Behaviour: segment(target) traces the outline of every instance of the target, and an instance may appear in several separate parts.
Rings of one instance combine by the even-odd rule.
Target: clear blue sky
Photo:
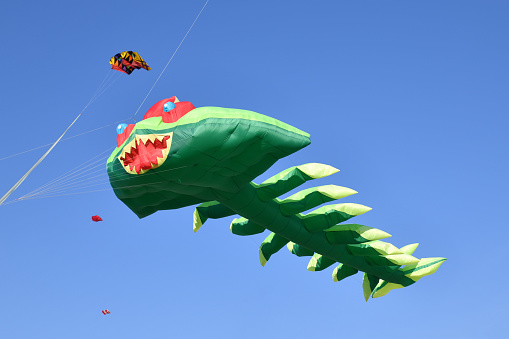
[[[0,338],[337,338],[374,334],[379,338],[502,338],[508,332],[506,284],[509,275],[503,265],[507,253],[508,157],[509,51],[507,43],[509,5],[507,1],[259,1],[212,0],[140,111],[141,116],[155,101],[175,95],[198,106],[218,106],[251,110],[277,118],[311,134],[312,145],[275,164],[257,183],[290,166],[311,162],[328,163],[342,172],[313,184],[339,184],[360,192],[346,201],[368,205],[374,209],[355,221],[388,231],[397,247],[418,241],[417,257],[448,257],[437,273],[379,299],[363,300],[360,274],[334,284],[330,271],[307,272],[307,259],[294,257],[285,248],[264,267],[259,264],[258,247],[267,234],[242,238],[229,233],[230,219],[211,220],[195,235],[192,230],[193,207],[159,212],[140,221],[104,184],[93,188],[105,191],[18,202],[0,207]],[[88,109],[68,135],[76,135],[132,116],[206,1],[91,1],[5,1],[0,16],[2,146],[0,158],[54,141],[84,107],[109,69],[109,58],[122,50],[137,50],[153,69],[122,77]],[[18,198],[115,145],[115,126],[61,142],[12,197]],[[0,195],[7,191],[45,151],[41,149],[0,161]],[[93,223],[89,218],[98,213],[105,222]],[[112,313],[106,317],[99,312],[107,307]]]

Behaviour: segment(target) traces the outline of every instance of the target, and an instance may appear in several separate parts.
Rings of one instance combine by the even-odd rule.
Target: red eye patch
[[[132,131],[135,126],[134,124],[129,124],[122,133],[117,135],[117,147],[120,147],[124,142],[128,138]]]
[[[162,117],[163,123],[172,123],[177,121],[191,110],[195,109],[194,105],[189,102],[178,102],[175,97],[170,97],[172,98],[162,100],[153,105],[147,112],[144,117],[143,120],[150,118],[157,117]],[[169,101],[175,103],[175,108],[168,112],[164,112],[164,105]]]
[[[162,117],[163,123],[172,123],[177,121],[183,116],[192,110],[195,109],[194,105],[189,102],[179,102],[177,98],[174,95],[173,97],[166,99],[161,100],[152,106],[147,112],[143,118],[143,120],[150,118],[157,117]],[[135,125],[130,123],[125,129],[123,133],[117,135],[117,147],[120,147],[127,139],[130,135]],[[175,108],[166,113],[164,110],[164,105],[169,101],[175,103]]]

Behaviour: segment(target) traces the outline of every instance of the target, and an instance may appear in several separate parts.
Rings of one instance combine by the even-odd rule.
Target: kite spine
[[[243,217],[233,220],[230,227],[233,234],[250,235],[260,233],[267,229],[272,232],[263,242],[259,250],[260,262],[264,266],[272,255],[286,245],[291,252],[298,256],[311,256],[307,270],[314,271],[324,270],[335,263],[340,263],[333,271],[333,281],[339,281],[360,271],[364,272],[363,287],[365,298],[383,296],[393,289],[409,286],[424,276],[434,273],[446,258],[429,258],[419,259],[412,256],[417,244],[408,245],[400,249],[389,243],[380,241],[392,235],[375,228],[358,224],[343,224],[350,218],[367,212],[372,209],[361,204],[345,203],[326,205],[306,214],[302,213],[323,204],[358,193],[350,188],[333,185],[314,187],[298,192],[283,200],[276,198],[309,180],[321,178],[338,172],[336,168],[321,164],[308,164],[293,167],[278,174],[259,185],[252,183],[246,186],[233,196],[219,196],[217,201],[200,205],[195,212],[195,231],[198,217],[200,227],[207,218],[238,214]],[[251,201],[248,207],[242,201]]]

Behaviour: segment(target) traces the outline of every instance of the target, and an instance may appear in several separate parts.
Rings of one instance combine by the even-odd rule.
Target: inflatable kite
[[[92,216],[92,221],[96,222],[103,221],[103,220],[100,216],[96,215],[94,216]]]
[[[112,313],[110,311],[106,309],[107,310],[102,310],[102,314],[105,315]]]
[[[272,255],[286,245],[290,252],[298,256],[310,256],[308,271],[320,271],[337,264],[332,273],[333,281],[339,281],[360,271],[364,272],[363,287],[365,299],[380,297],[395,289],[409,286],[424,276],[434,273],[446,258],[417,258],[412,255],[419,244],[412,244],[399,248],[381,240],[392,235],[372,227],[345,222],[355,216],[368,212],[371,208],[356,203],[334,203],[306,212],[320,205],[355,194],[355,190],[335,185],[324,185],[303,190],[283,199],[278,198],[307,181],[326,177],[339,171],[335,167],[317,163],[310,163],[289,168],[259,184],[251,181],[267,170],[279,159],[287,156],[310,144],[309,134],[275,119],[251,111],[214,107],[195,108],[190,102],[180,102],[173,97],[157,102],[147,113],[142,121],[118,129],[117,147],[106,162],[110,183],[117,197],[141,219],[160,210],[174,209],[197,204],[194,214],[194,232],[201,228],[207,219],[226,217],[237,214],[241,216],[231,222],[230,229],[233,234],[245,236],[261,233],[267,230],[271,232],[259,248],[260,263],[264,266]]]
[[[113,69],[123,72],[127,74],[131,74],[135,69],[140,69],[142,68],[147,70],[151,69],[145,61],[141,57],[137,52],[129,51],[126,51],[119,53],[114,56],[110,59],[110,63]]]

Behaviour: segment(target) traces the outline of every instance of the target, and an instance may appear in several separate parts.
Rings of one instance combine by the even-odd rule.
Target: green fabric
[[[260,262],[263,267],[269,259],[270,259],[271,255],[277,252],[288,243],[288,240],[281,236],[272,232],[263,242],[260,247],[259,252]]]
[[[400,248],[401,251],[406,254],[411,255],[414,253],[417,248],[419,244],[417,243],[413,243],[415,244],[410,244]]]
[[[391,235],[383,231],[370,227],[362,225],[356,224],[339,224],[325,230],[327,238],[332,244],[351,244],[362,243],[370,241],[378,240],[390,237]]]
[[[391,289],[411,285],[424,276],[434,273],[446,258],[430,258],[418,259],[412,256],[418,244],[408,245],[400,249],[379,240],[391,236],[387,233],[365,225],[340,223],[372,209],[363,205],[351,203],[335,204],[321,207],[304,215],[300,213],[357,192],[334,184],[306,189],[280,201],[279,197],[309,180],[322,178],[337,172],[336,168],[323,164],[311,163],[290,168],[257,185],[252,181],[280,159],[307,146],[310,142],[308,134],[274,119],[254,112],[214,107],[205,107],[193,110],[174,123],[166,124],[159,118],[151,118],[138,122],[124,143],[115,149],[106,163],[111,186],[119,199],[141,219],[159,210],[174,209],[197,204],[194,215],[194,230],[198,230],[208,218],[219,218],[237,214],[241,216],[231,223],[231,232],[240,235],[258,234],[266,229],[272,232],[259,247],[260,262],[264,265],[272,255],[286,245],[294,255],[312,256],[308,268],[316,271],[325,269],[336,262],[340,264],[333,271],[333,281],[339,281],[359,271],[366,273],[363,285],[365,296],[379,297]],[[138,142],[164,137],[169,142],[166,148],[160,150],[165,158],[158,158],[157,164],[141,172],[125,167],[119,158],[132,153],[129,148],[138,146]]]
[[[418,264],[409,265],[403,268],[403,270],[407,276],[411,277],[411,279],[415,282],[424,276],[432,274],[436,272],[436,271],[446,259],[444,258],[425,258],[420,260]],[[387,295],[391,290],[402,288],[411,285],[407,284],[404,285],[400,284],[392,283],[382,280],[380,280],[373,292],[372,297],[376,298]],[[410,245],[406,245],[415,250],[418,244],[412,244]]]
[[[217,200],[214,194],[218,191],[233,194],[266,170],[279,159],[307,146],[310,142],[308,134],[272,118],[256,113],[247,111],[214,107],[197,108],[188,113],[175,123],[165,124],[161,118],[151,118],[138,122],[130,136],[122,145],[114,150],[107,163],[107,168],[111,184],[117,197],[141,218],[160,210],[173,209],[204,202]],[[173,132],[171,147],[167,159],[160,167],[139,175],[134,175],[126,172],[118,158],[124,146],[134,139],[135,135],[161,134]]]
[[[379,281],[379,278],[370,274],[365,273],[363,277],[363,285],[362,283],[365,301],[368,301],[369,298],[373,292],[377,285]]]
[[[194,233],[198,231],[208,218],[216,219],[234,215],[235,213],[216,201],[209,202],[203,203],[196,207],[194,214],[194,222],[193,227]]]
[[[332,201],[346,197],[356,193],[357,192],[348,188],[334,185],[324,185],[326,186],[313,187],[299,192],[281,201],[280,200],[282,214],[289,215],[297,214],[318,206],[324,203]]]
[[[416,281],[424,276],[432,274],[436,272],[436,271],[446,259],[444,258],[422,258],[418,263],[409,265],[403,268],[403,271],[406,276],[411,278],[412,280]]]
[[[325,206],[317,209],[301,217],[306,228],[310,232],[316,232],[325,230],[336,224],[347,220],[355,216],[368,212],[371,208],[359,204],[349,203],[345,203],[341,204],[337,204]]]
[[[340,263],[334,270],[332,274],[333,279],[334,283],[342,280],[357,273],[359,271],[358,270],[352,267]]]
[[[315,253],[312,257],[308,264],[307,269],[310,271],[321,271],[329,267],[335,263],[337,263],[333,260],[328,258],[323,256],[323,255]]]
[[[376,240],[371,242],[356,244],[350,244],[346,245],[348,249],[353,255],[360,256],[369,256],[371,261],[378,264],[385,261],[379,261],[384,260],[376,256],[384,257],[382,258],[386,259],[396,265],[404,265],[413,264],[419,262],[419,259],[412,256],[404,253],[393,245],[385,242]]]
[[[291,253],[295,255],[300,257],[307,256],[311,256],[315,253],[314,252],[310,250],[292,242],[287,243],[287,247]]]
[[[242,217],[233,220],[230,226],[230,231],[234,234],[241,236],[245,236],[257,234],[261,233],[265,231],[265,228],[259,225],[258,225],[251,221]]]
[[[281,172],[266,180],[261,184],[257,186],[258,190],[258,195],[261,200],[266,201],[271,200],[284,194],[299,186],[305,182],[311,180],[325,177],[338,172],[339,170],[331,166],[317,163],[311,163],[298,166],[295,166]]]

